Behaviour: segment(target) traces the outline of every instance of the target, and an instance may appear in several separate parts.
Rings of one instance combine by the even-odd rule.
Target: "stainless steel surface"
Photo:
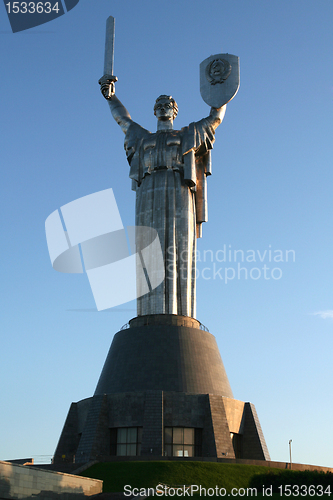
[[[154,228],[158,233],[163,253],[165,278],[163,283],[137,299],[138,315],[159,314],[172,314],[195,317],[196,313],[196,238],[201,235],[201,224],[208,220],[207,207],[206,176],[211,174],[210,154],[215,138],[215,130],[224,117],[225,107],[218,109],[212,108],[209,116],[178,131],[173,129],[173,121],[179,108],[170,96],[160,96],[155,103],[155,113],[158,120],[157,132],[152,133],[135,123],[126,109],[116,96],[112,95],[108,100],[112,115],[125,134],[125,148],[130,166],[130,177],[133,182],[133,188],[136,192],[136,226],[146,226]],[[150,261],[150,267],[159,273],[157,263]],[[137,283],[138,291],[142,290],[142,284]]]
[[[208,105],[213,107],[218,108],[226,104],[237,94],[240,82],[239,61],[239,57],[229,54],[216,54],[205,59],[200,65],[200,92],[203,99]]]
[[[106,22],[106,35],[105,44],[104,67],[104,75],[113,75],[114,61],[114,53],[115,31],[115,20],[113,16],[109,16]]]
[[[106,99],[110,99],[115,92],[115,82],[118,80],[116,76],[113,75],[114,59],[114,53],[115,31],[115,19],[110,15],[106,22],[105,52],[104,59],[104,74],[102,78],[100,78],[99,83],[101,87],[101,91],[103,95]]]
[[[220,104],[212,105],[209,116],[180,130],[173,130],[173,123],[178,111],[178,107],[172,96],[162,95],[155,101],[154,112],[157,118],[157,131],[152,133],[133,121],[129,113],[114,93],[114,83],[104,78],[100,81],[103,95],[108,101],[112,115],[125,134],[125,148],[130,168],[130,177],[132,181],[132,189],[136,191],[136,226],[146,226],[154,228],[158,233],[163,253],[165,279],[158,287],[151,287],[149,292],[137,299],[138,316],[157,314],[169,314],[196,317],[196,238],[202,236],[202,223],[208,221],[206,177],[211,174],[211,164],[210,155],[215,139],[215,130],[223,119],[226,107],[223,103],[229,101],[238,90],[239,82],[238,57],[221,54],[207,59],[200,65],[201,81],[204,75],[205,82],[201,86],[202,98]],[[114,22],[108,20],[106,49],[106,53],[113,49]],[[151,270],[156,267],[151,279],[160,272],[152,254],[150,265]],[[142,291],[142,285],[138,279],[137,290]],[[113,62],[110,67],[104,69],[112,74]],[[106,63],[111,59],[106,55]]]

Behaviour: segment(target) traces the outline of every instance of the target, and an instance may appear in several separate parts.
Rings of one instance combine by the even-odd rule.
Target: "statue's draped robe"
[[[174,314],[195,317],[196,313],[196,237],[201,237],[201,223],[207,221],[207,203],[206,176],[211,174],[210,151],[213,146],[215,130],[212,124],[212,119],[208,117],[198,122],[193,123],[179,131],[170,130],[151,133],[133,121],[129,127],[125,139],[125,148],[130,168],[130,176],[133,188],[136,192],[136,226],[146,226],[154,228],[158,232],[164,259],[165,279],[158,287],[137,299],[137,315],[160,314]]]

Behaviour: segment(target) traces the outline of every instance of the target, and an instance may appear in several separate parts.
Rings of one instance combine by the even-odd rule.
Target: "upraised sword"
[[[115,28],[115,21],[114,17],[110,16],[107,18],[106,25],[105,52],[104,59],[104,73],[103,77],[98,81],[101,86],[101,91],[105,97],[111,97],[111,90],[112,86],[110,84],[115,82],[118,80],[116,76],[113,75],[114,57]],[[107,84],[109,86],[108,95],[105,95],[105,88]]]

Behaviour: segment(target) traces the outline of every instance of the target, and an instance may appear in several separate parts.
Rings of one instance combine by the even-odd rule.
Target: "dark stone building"
[[[169,457],[195,457],[238,458],[262,460],[270,460],[267,448],[254,405],[233,399],[233,395],[214,336],[203,329],[198,321],[192,318],[173,315],[153,315],[137,317],[130,321],[129,328],[121,330],[115,335],[93,397],[72,403],[54,456],[54,462],[66,461],[85,462],[95,459],[132,456]]]

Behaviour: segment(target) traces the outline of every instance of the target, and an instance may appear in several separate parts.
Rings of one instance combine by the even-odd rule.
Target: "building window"
[[[181,427],[164,427],[164,452],[165,456],[187,457],[202,456],[202,429]]]
[[[141,453],[142,431],[142,427],[126,427],[121,428],[110,428],[110,455],[117,456],[139,456]]]

